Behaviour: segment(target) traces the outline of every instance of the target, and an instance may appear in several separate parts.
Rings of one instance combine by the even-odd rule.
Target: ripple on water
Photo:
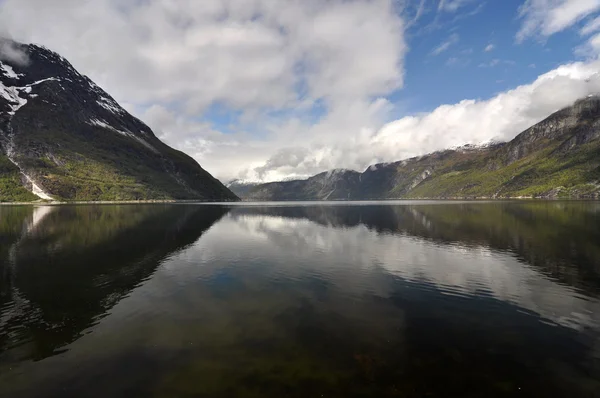
[[[0,396],[377,396],[501,396],[588,397],[600,391],[599,323],[600,214],[580,205],[547,206],[542,203],[485,203],[431,204],[424,202],[324,206],[320,204],[261,206],[146,206],[62,207],[38,213],[0,209],[10,226],[0,242],[0,256],[10,253],[10,268],[0,268]]]

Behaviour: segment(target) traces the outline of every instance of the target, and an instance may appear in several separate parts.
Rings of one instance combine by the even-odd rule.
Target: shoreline
[[[120,205],[153,204],[227,204],[232,205],[282,203],[346,203],[375,202],[438,201],[443,202],[466,201],[485,201],[489,202],[514,201],[523,201],[527,200],[538,201],[599,201],[600,197],[529,197],[520,196],[518,197],[495,198],[487,197],[456,197],[434,198],[397,198],[375,199],[345,200],[291,200],[279,201],[275,200],[269,201],[259,200],[221,201],[181,200],[149,200],[101,201],[43,201],[43,200],[31,202],[0,202],[0,206],[33,206],[37,205],[48,206],[81,205]]]
[[[49,206],[70,205],[99,205],[122,204],[169,204],[202,203],[217,203],[212,201],[190,200],[145,200],[103,201],[51,201],[37,200],[39,201],[27,202],[0,202],[0,206],[39,205]],[[218,202],[221,203],[238,203],[236,202]]]

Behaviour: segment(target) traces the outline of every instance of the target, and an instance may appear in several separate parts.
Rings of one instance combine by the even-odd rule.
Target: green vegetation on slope
[[[91,200],[167,200],[171,199],[186,200],[194,199],[199,200],[219,199],[230,200],[236,198],[222,184],[199,166],[191,157],[164,144],[154,136],[147,136],[143,138],[153,149],[139,141],[105,128],[83,124],[73,132],[70,117],[38,103],[34,103],[23,109],[13,120],[15,135],[15,146],[21,150],[14,156],[19,163],[49,194],[58,199],[82,201]],[[11,193],[4,196],[2,201],[32,200]],[[53,120],[52,125],[40,124],[40,120]]]
[[[38,198],[26,189],[22,184],[21,179],[21,175],[18,168],[5,156],[0,154],[0,202],[8,201],[15,202],[23,201],[23,202],[36,200]]]
[[[451,160],[437,165],[432,175],[404,196],[409,198],[430,197],[517,197],[524,196],[537,197],[544,196],[581,197],[599,191],[595,181],[600,180],[600,147],[596,141],[580,146],[577,151],[565,153],[558,150],[559,143],[554,143],[545,149],[505,166],[493,169],[495,161],[503,161],[490,156],[494,154],[487,153],[465,163],[457,164]]]

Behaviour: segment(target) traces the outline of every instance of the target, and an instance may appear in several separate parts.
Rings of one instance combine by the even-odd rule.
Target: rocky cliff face
[[[11,42],[15,50],[25,55],[28,62],[0,61],[0,201],[43,199],[92,200],[183,199],[214,200],[237,200],[236,196],[197,164],[192,158],[163,144],[146,125],[123,109],[113,98],[88,78],[78,73],[66,59],[48,49],[34,45],[23,45]]]
[[[600,97],[592,96],[587,98],[579,100],[570,107],[561,110],[551,115],[541,122],[533,126],[522,133],[504,147],[501,153],[505,158],[505,163],[509,164],[517,161],[535,152],[551,146],[557,142],[562,142],[561,148],[563,152],[573,149],[591,141],[597,140],[600,136]]]
[[[323,173],[303,181],[283,182],[264,184],[251,188],[243,197],[248,200],[301,200],[421,198],[467,198],[484,197],[493,198],[526,197],[600,197],[600,97],[591,96],[580,100],[571,106],[557,112],[520,134],[509,143],[499,143],[483,147],[467,146],[392,163],[372,165],[363,172],[346,171],[340,174]],[[322,176],[332,176],[333,180],[327,180]]]

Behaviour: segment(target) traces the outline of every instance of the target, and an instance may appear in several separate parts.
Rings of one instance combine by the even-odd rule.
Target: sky
[[[395,161],[457,146],[510,140],[523,130],[579,98],[600,92],[600,0],[86,0],[0,0],[0,34],[22,42],[43,45],[61,54],[115,98],[127,110],[148,124],[162,141],[193,156],[204,168],[221,180],[268,181],[305,177],[338,167],[362,171],[372,164]]]

